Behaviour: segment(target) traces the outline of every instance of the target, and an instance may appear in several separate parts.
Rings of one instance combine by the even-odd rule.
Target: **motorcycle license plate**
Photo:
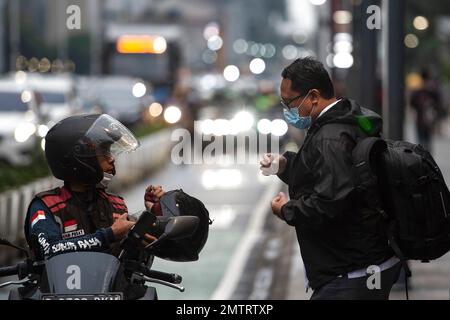
[[[123,300],[123,298],[122,293],[108,293],[106,294],[59,294],[53,295],[49,294],[45,295],[42,296],[42,300],[100,300]]]

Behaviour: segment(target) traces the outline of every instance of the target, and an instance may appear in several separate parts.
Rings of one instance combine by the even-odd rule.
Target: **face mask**
[[[309,116],[303,117],[299,116],[299,110],[309,95],[310,93],[309,91],[308,93],[301,103],[297,108],[293,108],[288,110],[284,110],[284,116],[287,122],[288,123],[293,126],[299,129],[308,129],[312,124],[312,120],[311,113],[313,112],[314,108],[311,111]]]
[[[111,181],[114,176],[113,174],[108,173],[104,172],[102,181],[100,181],[97,185],[97,187],[102,188],[107,188]]]

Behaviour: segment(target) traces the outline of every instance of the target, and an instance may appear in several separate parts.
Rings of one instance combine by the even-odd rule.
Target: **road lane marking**
[[[266,215],[270,210],[270,201],[276,196],[283,184],[280,180],[274,178],[273,183],[271,183],[264,193],[255,209],[255,212],[251,216],[247,229],[244,231],[244,235],[232,257],[225,273],[219,285],[216,289],[211,298],[213,300],[225,300],[230,299],[244,270],[247,260],[250,255],[250,251],[253,247],[256,241],[261,237]]]

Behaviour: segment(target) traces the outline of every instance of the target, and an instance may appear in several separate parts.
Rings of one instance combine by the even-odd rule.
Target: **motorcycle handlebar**
[[[180,284],[182,281],[182,277],[179,275],[175,274],[171,274],[159,271],[148,269],[147,269],[145,273],[146,276],[157,279],[165,281],[171,283],[176,284]]]
[[[19,265],[14,265],[16,266],[11,266],[0,268],[0,277],[4,277],[8,276],[17,275],[19,271]]]
[[[182,278],[180,275],[153,270],[143,264],[133,260],[126,260],[123,262],[124,268],[133,272],[137,271],[141,273],[148,277],[152,278],[175,284],[178,284],[182,282]]]

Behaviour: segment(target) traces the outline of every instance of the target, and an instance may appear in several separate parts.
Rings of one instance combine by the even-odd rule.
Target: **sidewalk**
[[[422,263],[418,261],[410,261],[410,266],[412,273],[412,278],[408,278],[409,288],[409,300],[450,300],[450,252],[439,259],[428,263]],[[292,247],[292,254],[290,278],[287,299],[292,300],[302,300],[310,298],[312,292],[305,293],[304,269],[299,250],[298,244],[296,238],[293,238],[295,243]],[[448,122],[445,127],[442,137],[436,137],[434,143],[433,156],[441,169],[447,183],[450,187],[450,122]],[[390,296],[391,300],[406,300],[404,286],[400,285],[393,289]],[[416,142],[414,131],[413,122],[409,120],[405,132],[405,140]]]

